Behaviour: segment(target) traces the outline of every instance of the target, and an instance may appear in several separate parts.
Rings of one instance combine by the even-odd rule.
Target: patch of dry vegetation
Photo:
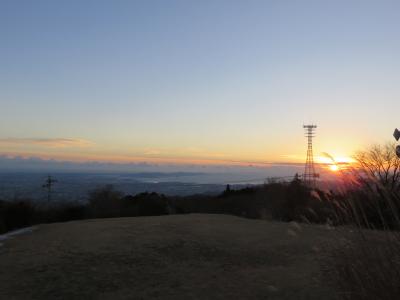
[[[335,201],[337,219],[347,224],[351,224],[353,233],[350,239],[348,227],[338,229],[337,243],[333,246],[331,258],[325,266],[328,271],[328,277],[339,290],[342,299],[355,300],[391,300],[400,298],[400,217],[399,172],[400,160],[395,156],[393,143],[382,146],[373,146],[369,150],[356,154],[357,166],[348,173],[343,175],[351,189],[342,196],[341,201]]]

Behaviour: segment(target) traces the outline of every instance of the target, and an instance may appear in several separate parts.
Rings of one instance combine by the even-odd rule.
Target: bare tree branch
[[[376,181],[380,184],[392,190],[396,190],[400,189],[400,159],[395,154],[395,143],[388,143],[383,145],[375,145],[364,151],[358,152],[354,157],[357,163],[356,167],[366,179]]]

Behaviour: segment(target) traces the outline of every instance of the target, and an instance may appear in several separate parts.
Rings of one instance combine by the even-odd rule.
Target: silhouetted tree
[[[89,193],[89,204],[93,214],[96,217],[116,217],[121,215],[122,203],[121,199],[123,195],[122,193],[114,189],[113,185],[107,185],[102,187],[101,187],[94,190]]]
[[[356,164],[355,168],[356,172],[360,177],[359,179],[366,180],[370,182],[373,181],[392,191],[396,191],[400,190],[400,160],[395,153],[395,143],[387,143],[383,145],[374,145],[366,150],[357,152],[354,158],[356,160]]]

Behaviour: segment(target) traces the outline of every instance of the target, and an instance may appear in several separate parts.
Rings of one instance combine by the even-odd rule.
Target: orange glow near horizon
[[[323,156],[318,156],[316,159],[318,163],[325,164],[350,164],[355,162],[356,161],[352,158],[348,156],[329,156],[325,155]]]
[[[339,166],[335,164],[333,164],[329,166],[329,169],[333,172],[337,172],[339,170]]]
[[[148,163],[164,165],[168,164],[183,165],[224,165],[265,167],[277,164],[293,164],[295,165],[304,163],[300,155],[294,159],[290,159],[284,160],[280,159],[272,160],[263,160],[258,157],[250,158],[217,157],[207,156],[187,156],[187,157],[176,155],[177,156],[167,155],[139,155],[119,154],[99,152],[69,152],[69,153],[58,151],[49,152],[39,151],[31,151],[29,152],[21,151],[3,152],[0,155],[12,158],[16,157],[27,158],[37,158],[45,160],[53,160],[74,162],[78,163],[93,162],[98,162],[119,164],[140,163]],[[341,170],[347,169],[350,164],[354,163],[354,159],[348,156],[337,156],[333,157],[322,152],[323,155],[315,157],[315,162],[321,165],[321,167],[333,172]]]
[[[271,162],[258,160],[232,159],[226,158],[198,157],[199,158],[191,157],[179,157],[159,156],[129,155],[101,154],[97,153],[95,154],[67,153],[69,154],[57,153],[27,152],[18,152],[14,153],[10,152],[2,152],[0,155],[10,158],[20,157],[24,159],[37,158],[44,160],[53,160],[73,162],[79,163],[96,162],[119,164],[150,163],[155,164],[166,165],[170,164],[177,165],[214,165],[216,166],[221,165],[244,166],[268,166],[278,162]]]
[[[327,153],[323,153],[322,156],[318,156],[316,159],[317,162],[322,165],[323,168],[327,169],[333,173],[338,173],[338,171],[342,171],[348,169],[355,161],[354,159],[348,156],[332,156]]]

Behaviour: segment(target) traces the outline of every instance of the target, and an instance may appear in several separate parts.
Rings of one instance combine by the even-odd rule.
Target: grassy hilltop
[[[320,267],[320,260],[327,256],[324,250],[333,237],[333,231],[323,226],[253,220],[224,215],[191,214],[155,217],[99,219],[42,225],[32,233],[19,236],[6,242],[0,249],[0,268],[8,272],[0,272],[0,298],[5,299],[230,299],[335,299],[336,295],[323,276]]]

